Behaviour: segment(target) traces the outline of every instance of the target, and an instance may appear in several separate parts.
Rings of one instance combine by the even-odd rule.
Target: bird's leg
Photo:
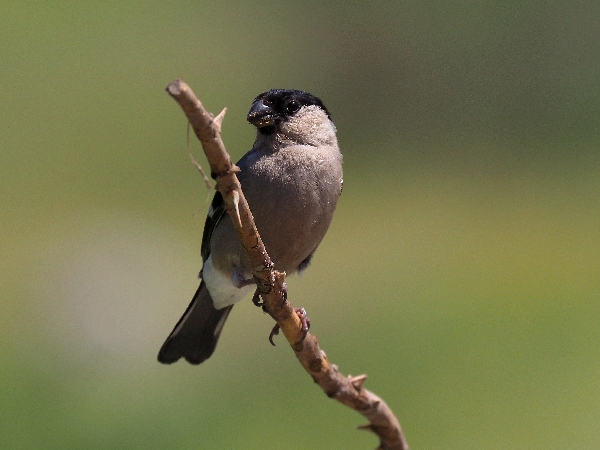
[[[239,268],[235,267],[234,266],[232,273],[232,279],[233,283],[236,287],[240,289],[249,285],[255,283],[254,278],[246,278],[244,274]]]
[[[303,342],[309,330],[310,326],[310,320],[307,315],[305,308],[304,307],[294,308],[296,313],[299,317],[301,321],[301,328],[302,336],[300,340],[296,344]],[[269,341],[274,347],[273,337],[279,334],[280,327],[277,323],[273,328],[269,336]]]

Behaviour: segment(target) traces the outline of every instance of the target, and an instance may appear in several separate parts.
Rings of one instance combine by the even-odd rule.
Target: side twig
[[[382,399],[362,387],[367,377],[364,375],[344,377],[338,370],[337,366],[329,362],[324,352],[319,348],[317,338],[308,332],[303,339],[302,323],[300,318],[286,298],[284,284],[285,273],[276,271],[262,241],[236,175],[240,169],[232,163],[221,138],[221,125],[226,109],[215,117],[206,110],[188,85],[181,80],[175,80],[167,86],[167,92],[176,100],[183,110],[202,145],[211,169],[211,175],[216,181],[217,188],[223,197],[236,230],[254,268],[253,275],[267,311],[280,327],[303,367],[328,396],[357,411],[368,419],[369,423],[358,428],[372,431],[380,437],[379,450],[409,450],[399,422],[391,410]]]

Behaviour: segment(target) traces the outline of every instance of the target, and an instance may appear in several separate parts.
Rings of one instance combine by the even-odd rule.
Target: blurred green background
[[[200,240],[209,194],[188,157],[189,150],[205,163],[196,140],[187,147],[185,117],[163,88],[175,77],[184,77],[212,112],[228,107],[223,139],[235,160],[251,147],[255,133],[244,117],[255,95],[274,87],[301,88],[321,97],[332,113],[345,157],[345,187],[336,218],[311,267],[301,278],[289,279],[291,303],[306,306],[323,349],[344,374],[368,373],[367,387],[383,397],[398,415],[412,449],[600,448],[600,2],[442,2],[107,2],[3,2],[0,18],[0,139],[0,282],[2,310],[0,317],[0,448],[370,449],[376,446],[375,436],[353,429],[365,419],[325,397],[302,370],[281,337],[275,349],[266,342],[272,322],[247,301],[234,309],[215,355],[202,366],[157,364],[156,353],[196,290]]]

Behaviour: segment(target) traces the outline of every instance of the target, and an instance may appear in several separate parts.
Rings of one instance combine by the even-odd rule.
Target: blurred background
[[[183,77],[213,113],[228,107],[222,136],[234,160],[251,148],[255,132],[244,118],[255,95],[280,87],[304,89],[322,98],[333,116],[345,158],[345,184],[337,215],[308,272],[289,281],[291,303],[306,307],[323,349],[344,374],[368,373],[367,387],[383,397],[398,415],[412,449],[600,448],[600,383],[600,2],[449,2],[433,1],[363,2],[3,2],[0,23],[1,150],[0,155],[0,330],[0,446],[4,448],[373,449],[375,436],[353,429],[365,419],[326,397],[300,367],[282,337],[274,349],[266,339],[273,323],[247,300],[234,308],[214,356],[198,368],[182,362],[166,367],[156,362],[156,353],[197,289],[202,228],[210,196],[187,153],[207,165],[195,138],[187,144],[185,115],[163,89],[172,78]]]

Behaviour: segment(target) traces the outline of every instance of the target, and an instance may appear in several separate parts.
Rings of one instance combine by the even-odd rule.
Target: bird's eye
[[[286,113],[291,115],[296,113],[301,107],[301,104],[296,100],[290,100],[285,106]]]

